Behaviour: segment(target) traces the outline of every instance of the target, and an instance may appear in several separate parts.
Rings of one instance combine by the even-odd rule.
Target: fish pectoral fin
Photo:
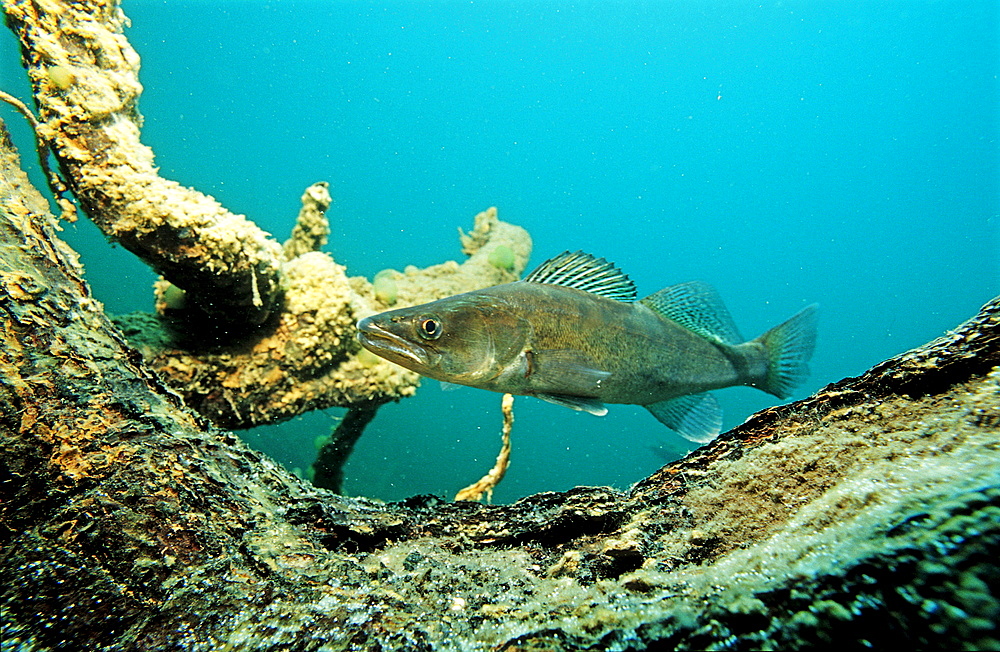
[[[526,374],[530,377],[532,386],[538,388],[559,388],[553,394],[581,396],[598,394],[602,388],[602,382],[611,376],[611,372],[597,368],[588,357],[576,350],[551,349],[547,350],[532,351]]]
[[[722,422],[722,410],[714,396],[708,393],[700,393],[672,398],[645,406],[659,421],[686,439],[698,443],[709,443],[720,433]]]
[[[607,414],[608,410],[605,405],[595,398],[556,394],[536,393],[536,397],[551,403],[579,411],[584,411],[596,416],[603,416]]]
[[[566,349],[530,351],[526,375],[531,379],[532,386],[545,388],[550,391],[538,391],[533,394],[543,400],[579,411],[584,411],[597,416],[604,416],[608,410],[599,399],[592,397],[601,390],[602,382],[611,376],[611,372],[598,369],[594,366],[587,356],[576,350]]]

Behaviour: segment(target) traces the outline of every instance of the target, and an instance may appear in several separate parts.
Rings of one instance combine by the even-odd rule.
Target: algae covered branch
[[[329,254],[320,251],[329,230],[326,213],[331,201],[325,182],[308,187],[292,237],[282,246],[243,215],[234,215],[210,197],[158,175],[152,151],[140,141],[139,58],[122,33],[126,19],[117,3],[37,2],[7,2],[5,20],[19,38],[39,115],[39,134],[48,143],[85,213],[110,237],[137,255],[163,276],[157,292],[158,314],[124,316],[117,321],[157,372],[196,409],[216,423],[234,429],[281,421],[313,408],[367,406],[413,394],[416,375],[358,355],[353,328],[358,318],[386,306],[386,299],[364,278],[350,278]],[[409,268],[390,279],[399,289],[392,302],[403,306],[518,278],[530,253],[531,241],[525,230],[500,221],[492,208],[476,218],[473,233],[463,237],[465,263],[450,262],[424,270]],[[511,253],[508,267],[489,264],[488,259],[498,248]]]

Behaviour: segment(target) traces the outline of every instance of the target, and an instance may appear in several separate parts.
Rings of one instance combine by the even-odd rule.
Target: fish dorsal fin
[[[575,288],[607,298],[627,302],[635,301],[637,295],[634,283],[620,270],[613,264],[605,260],[580,251],[572,252],[566,251],[546,261],[522,280],[525,282],[558,285]]]
[[[694,281],[667,287],[639,301],[659,314],[700,335],[710,341],[730,345],[741,344],[743,340],[730,314],[715,289],[704,282]]]

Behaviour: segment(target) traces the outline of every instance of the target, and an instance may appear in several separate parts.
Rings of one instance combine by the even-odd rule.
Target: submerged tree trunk
[[[450,503],[423,496],[395,504],[347,498],[310,486],[192,412],[147,367],[89,295],[71,250],[58,240],[54,221],[25,179],[5,138],[0,157],[0,634],[10,649],[166,650],[640,649],[654,644],[682,649],[787,649],[821,644],[845,647],[989,648],[998,646],[1000,519],[1000,300],[939,341],[880,364],[861,377],[844,379],[801,401],[766,411],[625,492],[590,487],[533,496],[508,506]]]

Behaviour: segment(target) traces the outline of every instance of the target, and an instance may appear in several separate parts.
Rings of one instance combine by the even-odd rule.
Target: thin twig
[[[456,493],[455,501],[479,501],[485,492],[487,496],[487,502],[491,502],[493,490],[503,478],[509,466],[510,447],[510,434],[513,422],[513,394],[504,394],[502,400],[502,410],[504,419],[502,433],[502,448],[492,469],[478,481]]]
[[[39,158],[39,164],[46,177],[50,189],[61,211],[61,218],[69,222],[75,222],[77,218],[76,206],[65,196],[69,191],[67,184],[58,174],[51,169],[48,163],[50,148],[48,141],[41,133],[40,124],[31,111],[22,101],[0,89],[0,99],[12,106],[26,118],[32,128],[35,138],[36,148]]]

